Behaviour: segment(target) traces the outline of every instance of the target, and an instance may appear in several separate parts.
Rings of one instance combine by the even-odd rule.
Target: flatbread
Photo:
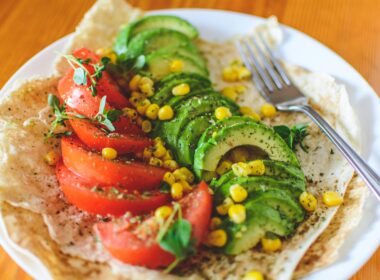
[[[54,169],[44,163],[43,157],[50,149],[60,149],[55,141],[46,142],[43,136],[52,120],[46,105],[47,94],[56,92],[57,76],[52,78],[29,81],[3,97],[0,104],[0,187],[1,214],[11,241],[36,255],[48,269],[54,279],[88,279],[95,278],[118,279],[172,279],[178,276],[164,274],[159,271],[122,264],[111,259],[94,237],[92,226],[98,218],[82,212],[65,202],[55,178]],[[175,271],[175,275],[182,275],[187,278],[238,279],[248,270],[257,269],[266,274],[268,279],[289,279],[301,258],[305,254],[294,276],[302,276],[322,266],[328,265],[336,259],[336,252],[346,236],[359,220],[362,207],[367,191],[359,179],[351,180],[353,173],[352,169],[315,125],[310,125],[310,135],[305,140],[311,152],[296,151],[308,181],[308,190],[320,197],[324,190],[337,190],[343,195],[350,182],[343,207],[325,208],[321,202],[316,212],[298,228],[296,236],[284,242],[283,251],[267,255],[258,250],[252,250],[236,257],[228,257],[203,250],[200,254],[189,260]],[[354,147],[359,147],[359,126],[349,102],[345,88],[328,75],[310,73],[298,67],[287,65],[293,80],[311,99],[311,103]],[[84,17],[66,51],[85,46],[94,49],[110,46],[120,26],[141,13],[121,0],[99,0]],[[201,42],[200,47],[207,59],[213,81],[221,88],[227,85],[220,78],[223,67],[238,56],[232,41],[219,44]],[[251,83],[246,82],[247,91],[239,99],[239,104],[251,106],[257,110],[264,101]],[[290,124],[309,121],[303,114],[281,113],[268,124]],[[58,61],[56,73],[61,73],[65,68],[63,61]],[[334,244],[334,251],[328,248]]]

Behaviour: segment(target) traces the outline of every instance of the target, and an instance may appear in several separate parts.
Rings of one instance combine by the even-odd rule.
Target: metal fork
[[[272,51],[261,34],[259,34],[258,38],[252,37],[238,41],[237,46],[244,63],[248,69],[252,72],[252,80],[262,96],[276,107],[279,111],[292,111],[305,113],[322,131],[333,143],[353,167],[366,183],[380,202],[380,178],[374,171],[326,121],[312,108],[308,104],[308,99],[291,81],[287,73],[275,57]]]

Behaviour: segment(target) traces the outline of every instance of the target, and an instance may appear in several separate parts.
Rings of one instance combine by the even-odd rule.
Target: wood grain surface
[[[281,22],[298,29],[315,38],[332,49],[340,55],[362,74],[376,91],[380,94],[380,0],[206,0],[135,0],[129,2],[143,9],[178,8],[192,7],[231,10],[266,17],[275,14]],[[0,88],[8,80],[19,67],[40,50],[61,37],[73,31],[75,27],[85,12],[93,4],[94,0],[0,0]],[[31,279],[0,247],[0,279],[6,280],[11,279],[23,280]],[[370,260],[352,279],[357,280],[374,280],[380,278],[380,248]]]

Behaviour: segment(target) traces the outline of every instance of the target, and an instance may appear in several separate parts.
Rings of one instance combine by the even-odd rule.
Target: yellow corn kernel
[[[156,120],[158,116],[159,107],[160,106],[156,104],[152,104],[147,107],[149,108],[147,108],[145,113],[146,117],[152,120]]]
[[[173,158],[172,152],[169,150],[167,150],[165,155],[164,155],[162,159],[165,160],[172,160]]]
[[[229,192],[232,199],[236,202],[241,202],[245,200],[247,198],[248,194],[247,190],[245,188],[238,184],[237,184],[230,186]]]
[[[152,149],[150,148],[145,148],[143,152],[143,157],[144,159],[148,159],[152,157],[153,156]]]
[[[59,162],[60,157],[58,153],[52,150],[53,151],[49,151],[44,157],[44,159],[47,164],[52,166],[57,164],[58,160]]]
[[[173,118],[174,114],[173,110],[170,105],[164,105],[164,106],[160,108],[158,114],[158,118],[161,120],[169,120]]]
[[[158,158],[160,158],[164,156],[165,155],[167,150],[166,149],[162,144],[156,144],[153,151],[153,155]]]
[[[178,182],[182,185],[184,191],[187,192],[192,191],[193,189],[189,183],[186,181],[182,180]]]
[[[189,183],[193,183],[194,179],[194,175],[189,169],[185,167],[181,167],[179,170],[180,173],[184,174],[186,178],[185,180]]]
[[[175,179],[174,175],[170,172],[167,172],[164,174],[163,181],[169,184],[170,186],[174,184],[176,180]]]
[[[96,50],[96,54],[97,54],[102,57],[108,57],[110,59],[111,63],[115,63],[117,58],[116,54],[115,54],[111,48],[100,48]]]
[[[145,99],[138,102],[138,103],[136,107],[136,110],[140,113],[138,114],[145,115],[147,108],[151,105],[151,101],[150,103],[149,99]]]
[[[183,69],[184,64],[182,60],[173,60],[170,65],[170,71],[173,72],[181,72]]]
[[[235,68],[235,67],[230,66],[223,68],[222,76],[223,80],[227,82],[234,82],[238,81],[239,77],[237,72]]]
[[[159,159],[154,157],[151,157],[149,160],[149,164],[153,166],[161,167],[163,165],[162,160]]]
[[[210,224],[210,229],[216,229],[220,224],[221,226],[222,220],[218,217],[213,217],[212,219],[211,217]]]
[[[252,118],[257,121],[260,121],[261,119],[260,115],[255,112],[251,112],[253,113],[247,115],[247,116]]]
[[[232,163],[232,162],[228,160],[225,160],[221,162],[218,166],[216,170],[216,171],[218,175],[222,175],[231,169]]]
[[[181,83],[183,84],[180,84],[176,86],[172,89],[172,94],[175,96],[182,96],[188,94],[190,92],[190,88],[189,84],[185,83]]]
[[[323,193],[323,202],[326,206],[330,207],[337,206],[343,203],[343,198],[338,192],[332,191],[328,191]]]
[[[102,157],[106,159],[112,160],[116,158],[117,156],[118,155],[116,150],[112,148],[107,147],[102,149]]]
[[[234,203],[232,199],[228,197],[228,198],[225,199],[222,204],[216,207],[216,209],[218,213],[218,214],[222,215],[226,215],[228,212],[229,208],[233,205],[234,205]]]
[[[317,200],[313,194],[306,192],[304,192],[300,195],[299,200],[300,204],[302,205],[304,209],[310,212],[315,211],[315,210],[317,206]]]
[[[222,94],[226,97],[227,97],[232,100],[235,101],[237,100],[237,97],[238,95],[234,87],[226,87],[222,90]]]
[[[143,120],[141,124],[141,129],[142,127],[143,132],[148,133],[152,130],[152,125],[150,121],[148,120]]]
[[[173,211],[171,207],[167,206],[161,206],[155,210],[155,218],[159,220],[163,220],[167,218],[171,215]]]
[[[270,103],[266,103],[261,106],[261,113],[264,117],[271,118],[275,116],[276,116],[277,111],[275,107],[271,104]]]
[[[225,231],[221,229],[219,229],[217,230],[211,231],[207,236],[205,242],[206,245],[211,246],[218,247],[222,247],[226,244],[227,240],[227,235]]]
[[[134,96],[133,96],[129,98],[130,103],[136,108],[138,104],[141,100],[141,98]]]
[[[237,70],[238,76],[238,80],[242,80],[247,79],[251,76],[251,72],[244,66],[240,66],[240,68],[239,66]]]
[[[234,174],[239,177],[247,176],[251,174],[251,169],[247,163],[241,162],[237,162],[239,163],[233,163],[231,167]]]
[[[172,170],[176,170],[178,168],[178,164],[175,160],[171,159],[165,160],[163,157],[164,162],[163,165],[164,167],[169,169]]]
[[[282,241],[278,238],[273,239],[267,238],[262,238],[261,241],[262,247],[265,252],[274,252],[280,250],[282,246]]]
[[[264,175],[266,169],[263,161],[261,160],[256,160],[249,162],[248,165],[250,169],[250,174],[253,175],[258,175],[256,176]]]
[[[215,113],[215,117],[219,120],[221,120],[225,118],[231,117],[232,115],[231,111],[226,107],[222,106],[217,108],[216,107]]]
[[[231,154],[231,158],[232,162],[236,163],[237,162],[246,162],[248,158],[249,153],[247,149],[243,147],[238,147],[233,150],[232,150]]]
[[[244,115],[249,115],[253,113],[254,112],[252,108],[247,106],[241,106],[239,110],[240,110],[240,112]]]
[[[249,272],[245,274],[245,275],[242,280],[264,280],[264,277],[262,273],[258,271],[253,270]]]
[[[153,139],[154,144],[159,144],[164,145],[164,141],[159,137],[157,137]]]
[[[173,174],[175,177],[177,181],[183,180],[186,181],[187,179],[186,173],[185,175],[181,170],[182,169],[178,169],[174,171]]]
[[[123,115],[124,116],[125,116],[133,120],[135,120],[138,116],[138,115],[137,111],[131,108],[124,108],[122,109]]]
[[[146,95],[138,91],[132,91],[131,96],[131,97],[135,97],[136,98],[140,101],[146,98]]]
[[[152,96],[154,92],[153,84],[154,84],[153,80],[147,77],[143,77],[139,80],[138,87],[142,93],[146,94],[148,96]]]
[[[174,183],[171,187],[171,194],[172,198],[177,200],[178,199],[182,198],[183,194],[183,185],[180,183]]]
[[[238,204],[234,204],[236,205],[232,205],[228,210],[228,213],[229,217],[234,223],[239,224],[244,222],[246,218],[246,210],[244,206],[245,205]]]
[[[247,90],[246,86],[242,85],[236,85],[235,87],[235,91],[239,94],[243,93]]]
[[[136,91],[138,90],[138,86],[140,81],[142,77],[138,74],[133,76],[129,83],[129,89],[132,91]]]

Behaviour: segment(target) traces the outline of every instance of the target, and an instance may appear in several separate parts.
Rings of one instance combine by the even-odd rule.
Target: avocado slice
[[[266,152],[270,159],[284,162],[299,167],[299,163],[293,151],[289,148],[284,140],[271,128],[263,124],[252,121],[245,123],[227,126],[217,131],[215,136],[209,139],[207,142],[199,144],[195,152],[193,168],[198,178],[201,179],[204,171],[215,171],[220,160],[228,151],[236,147],[244,145],[253,146],[257,147]]]
[[[158,80],[172,73],[170,69],[171,62],[174,60],[180,60],[184,63],[183,67],[182,72],[196,73],[203,76],[208,77],[208,72],[207,68],[202,67],[195,61],[189,57],[184,56],[176,53],[166,53],[154,52],[147,55],[146,60],[146,71],[150,72],[153,79]]]
[[[201,83],[207,85],[211,86],[211,82],[208,78],[203,76],[196,73],[181,72],[177,72],[168,75],[156,82],[155,87],[158,91],[159,90],[166,85],[166,84],[175,80],[182,80],[186,79],[197,80]]]
[[[265,172],[263,175],[267,176],[272,177],[279,180],[282,179],[288,179],[292,180],[297,181],[301,188],[305,188],[306,184],[305,178],[302,170],[296,167],[283,162],[276,161],[270,160],[263,160],[265,167]],[[211,182],[210,186],[214,188],[218,188],[229,181],[236,177],[232,170],[231,170],[226,173],[222,175],[219,179],[215,179]]]
[[[177,145],[176,153],[179,163],[185,165],[190,166],[192,165],[195,149],[197,147],[198,141],[203,132],[207,129],[213,120],[212,116],[201,116],[192,120],[186,125],[181,134],[178,140]]]
[[[197,79],[189,78],[185,78],[183,79],[177,79],[171,80],[166,83],[166,85],[161,88],[152,96],[151,101],[153,103],[155,103],[161,106],[162,105],[166,103],[170,98],[174,97],[172,93],[172,89],[177,85],[185,83],[189,85],[190,89],[190,93],[194,92],[195,91],[202,90],[206,89],[211,90],[210,84],[204,82]]]
[[[154,52],[166,54],[167,53],[172,53],[186,57],[192,59],[196,64],[197,62],[198,66],[206,69],[206,64],[204,59],[199,52],[195,52],[191,49],[187,48],[185,45],[180,48],[171,46],[160,48]]]
[[[160,135],[166,142],[170,148],[174,150],[180,133],[185,125],[191,120],[202,115],[206,115],[213,116],[215,109],[221,106],[226,106],[230,108],[232,114],[239,114],[238,108],[240,108],[235,104],[231,105],[231,102],[226,102],[225,98],[222,98],[221,95],[215,94],[217,95],[207,95],[199,97],[194,97],[186,100],[177,108],[175,108],[175,117],[169,121],[161,122],[156,126],[154,131],[158,131]]]
[[[273,208],[261,202],[251,202],[246,204],[245,203],[247,220],[245,222],[240,224],[235,224],[227,218],[220,227],[226,230],[228,237],[227,243],[223,248],[223,252],[229,255],[236,255],[256,246],[260,239],[265,236],[266,232],[270,232],[280,236],[287,236],[293,232],[295,225],[287,220],[282,218],[279,212]],[[241,238],[237,238],[237,234],[241,234]],[[241,229],[245,227],[245,231]]]
[[[127,47],[128,57],[136,57],[142,54],[148,54],[160,49],[164,47],[180,48],[185,47],[189,50],[193,51],[194,53],[198,53],[198,48],[187,36],[180,32],[173,30],[165,28],[156,28],[152,29],[146,30],[138,34],[132,39],[130,41]]]

